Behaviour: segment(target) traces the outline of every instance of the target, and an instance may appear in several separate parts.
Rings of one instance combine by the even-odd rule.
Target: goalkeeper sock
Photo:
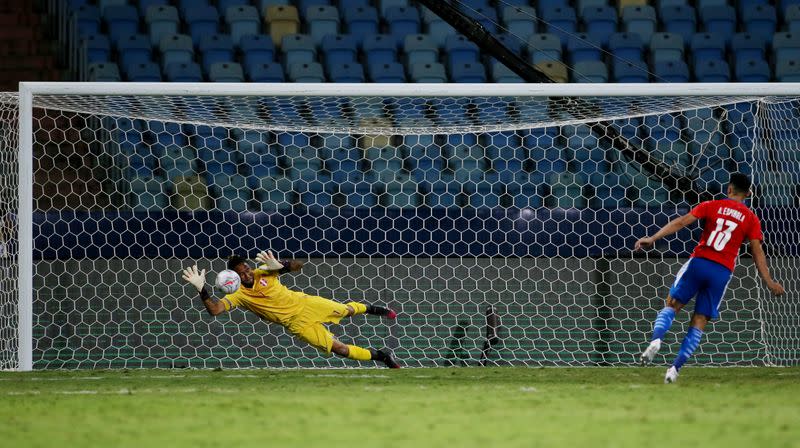
[[[365,349],[354,345],[347,345],[349,352],[347,358],[352,360],[367,361],[373,359],[370,350]]]
[[[690,327],[682,343],[679,351],[673,365],[678,371],[690,357],[699,345],[704,331],[694,327]]]
[[[351,307],[354,310],[353,315],[364,314],[362,313],[368,312],[368,307],[364,304],[356,302],[348,302],[346,305]]]
[[[670,307],[664,307],[658,314],[654,326],[653,331],[653,335],[651,341],[658,339],[662,339],[666,333],[670,328],[673,322],[676,313],[674,309]]]
[[[366,313],[368,314],[386,317],[390,319],[396,319],[397,313],[390,309],[383,307],[371,305],[366,306]]]

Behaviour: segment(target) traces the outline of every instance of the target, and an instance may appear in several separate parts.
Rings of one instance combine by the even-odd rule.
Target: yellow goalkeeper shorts
[[[329,323],[333,323],[338,324],[343,317],[347,316],[348,312],[347,305],[316,296],[306,296],[306,302],[303,310],[291,323],[287,328],[290,333],[326,354],[330,354],[334,338],[333,334],[322,324]]]

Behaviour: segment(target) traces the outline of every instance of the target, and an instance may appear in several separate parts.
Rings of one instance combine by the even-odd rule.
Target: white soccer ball
[[[239,276],[236,272],[232,270],[227,269],[218,273],[216,279],[215,284],[216,288],[225,294],[231,294],[238,290],[241,284],[241,280]]]

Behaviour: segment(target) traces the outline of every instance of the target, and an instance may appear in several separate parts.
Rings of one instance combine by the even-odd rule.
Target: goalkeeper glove
[[[256,262],[260,264],[258,268],[269,271],[275,271],[283,269],[284,265],[275,257],[271,250],[267,251],[261,251],[255,258]]]
[[[206,269],[199,271],[196,265],[192,266],[183,270],[183,279],[193,285],[199,293],[204,289],[205,282]]]

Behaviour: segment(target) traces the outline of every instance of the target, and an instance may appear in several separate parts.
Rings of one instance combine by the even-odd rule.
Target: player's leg
[[[695,269],[691,266],[694,259],[690,259],[684,265],[678,273],[667,297],[665,307],[660,310],[655,320],[650,343],[640,357],[640,363],[643,365],[650,364],[661,347],[662,339],[670,328],[674,321],[675,316],[696,293],[698,288],[698,284],[695,278]]]
[[[348,316],[360,314],[367,314],[381,316],[390,319],[396,319],[397,313],[391,309],[374,305],[363,304],[363,303],[352,301],[345,304],[348,308],[349,312]]]
[[[399,364],[393,359],[392,354],[387,351],[372,349],[367,349],[354,345],[345,344],[335,339],[334,338],[331,350],[334,353],[340,356],[355,360],[364,361],[373,360],[377,362],[383,362],[387,367],[394,368],[400,368]]]

